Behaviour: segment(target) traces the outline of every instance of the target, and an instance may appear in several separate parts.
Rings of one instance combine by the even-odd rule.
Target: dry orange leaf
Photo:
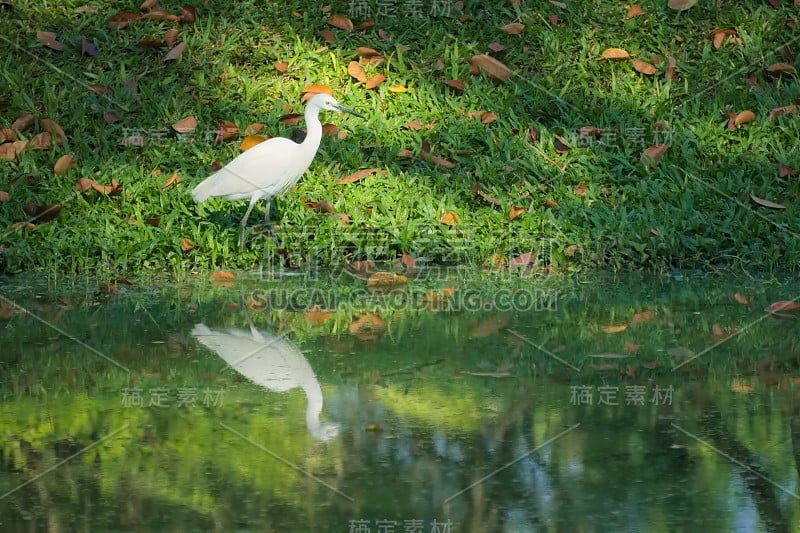
[[[621,59],[630,59],[630,54],[626,50],[619,48],[606,48],[601,54],[602,59],[610,59],[614,60]]]
[[[407,283],[408,279],[407,277],[389,272],[377,272],[371,275],[370,275],[367,281],[367,286],[370,287],[393,285]]]
[[[785,63],[775,63],[766,68],[767,72],[775,76],[792,75],[798,74],[796,68],[789,64]]]
[[[26,114],[17,118],[12,124],[12,129],[18,132],[21,132],[28,128],[34,122],[35,118],[33,114]]]
[[[450,87],[461,92],[465,91],[465,83],[462,81],[457,79],[453,79],[451,80],[446,80],[444,83]]]
[[[95,181],[87,178],[79,178],[76,182],[76,190],[80,193],[84,193],[94,188],[95,185],[97,185]]]
[[[348,74],[352,77],[358,80],[359,82],[366,83],[367,79],[366,74],[361,66],[358,62],[351,61],[348,66]]]
[[[302,93],[311,94],[317,94],[322,93],[332,95],[332,90],[329,86],[321,84],[313,84],[305,87],[302,91]]]
[[[522,33],[525,29],[525,25],[521,23],[515,23],[510,23],[500,27],[499,29],[505,33],[512,35],[516,35]]]
[[[632,64],[634,69],[638,72],[647,75],[652,75],[657,72],[657,68],[650,63],[642,61],[636,60],[632,60]]]
[[[511,72],[509,68],[501,62],[491,56],[484,54],[480,54],[474,56],[469,59],[470,70],[471,74],[475,75],[481,70],[485,72],[489,78],[496,82],[502,82],[509,78]]]
[[[422,125],[419,119],[415,119],[401,126],[405,129],[417,131],[421,129]]]
[[[484,124],[488,124],[494,122],[497,118],[496,114],[491,111],[490,111],[483,113],[481,116],[481,123]]]
[[[668,149],[668,146],[664,144],[655,144],[645,149],[642,154],[641,159],[643,163],[650,166],[654,166],[658,162]]]
[[[651,310],[646,310],[648,311],[643,311],[635,314],[632,318],[630,323],[633,324],[644,322],[651,320],[655,317],[655,312]]]
[[[785,106],[774,108],[770,111],[770,119],[773,124],[777,123],[778,117],[785,115],[794,115],[798,114],[798,105],[788,105],[790,106]]]
[[[369,90],[375,88],[386,80],[386,77],[382,74],[377,74],[366,81],[365,89]]]
[[[352,174],[344,178],[340,179],[337,183],[337,185],[359,182],[361,180],[365,177],[375,173],[380,169],[376,168],[370,168],[368,169],[363,169]]]
[[[493,42],[488,45],[489,50],[495,53],[499,53],[507,49],[506,48],[506,47],[497,42]]]
[[[176,60],[179,58],[186,48],[186,42],[182,41],[174,46],[164,57],[161,62]]]
[[[191,239],[187,238],[183,238],[180,243],[180,247],[183,252],[187,252],[193,249],[194,245]]]
[[[367,57],[380,56],[380,53],[374,49],[367,47],[356,47],[356,54],[362,57]]]
[[[190,133],[195,131],[197,127],[197,122],[194,116],[188,116],[172,124],[172,128],[179,133]]]
[[[715,49],[719,49],[724,43],[726,37],[736,34],[736,30],[728,29],[718,29],[711,32],[713,39],[713,45]]]
[[[77,162],[74,156],[68,154],[60,157],[57,161],[54,167],[54,174],[59,175],[65,172],[70,168],[74,168],[77,167]]]
[[[179,34],[178,29],[171,28],[165,31],[165,37],[164,41],[168,47],[173,48],[177,41]]]
[[[63,143],[66,139],[66,135],[63,129],[54,121],[50,119],[40,119],[40,127],[45,131],[51,133],[55,140],[55,144],[59,145]]]
[[[16,141],[16,134],[13,129],[0,127],[0,142],[9,141]]]
[[[442,215],[442,216],[439,220],[440,223],[450,226],[453,226],[460,222],[460,218],[459,215],[451,211],[448,211]]]
[[[249,125],[245,128],[244,133],[246,135],[252,135],[260,133],[263,129],[264,128],[264,124],[258,123],[254,123]]]
[[[327,29],[322,29],[318,31],[320,35],[326,42],[331,43],[335,42],[335,36],[333,32],[331,30]]]
[[[367,312],[349,325],[349,332],[357,336],[363,340],[375,340],[381,332],[385,330],[385,322],[375,314]]]
[[[632,343],[628,341],[626,341],[624,345],[624,350],[630,352],[636,352],[639,350],[640,346],[639,344]]]
[[[52,146],[52,134],[49,132],[42,132],[32,137],[27,146],[30,150],[41,150],[50,149]]]
[[[747,305],[752,302],[753,298],[750,296],[740,293],[735,293],[734,297],[737,302],[744,305]]]
[[[173,186],[181,181],[181,177],[179,173],[175,172],[167,181],[161,188],[162,190]]]
[[[217,271],[211,274],[211,279],[222,280],[234,280],[235,276],[232,272],[226,271]]]
[[[613,334],[621,332],[627,329],[628,325],[626,323],[621,325],[602,325],[600,326],[603,331],[610,334]]]
[[[267,140],[267,137],[260,135],[249,135],[245,137],[240,146],[240,151],[243,152],[264,141]]]
[[[332,15],[327,19],[327,23],[330,25],[343,30],[353,30],[354,26],[352,22],[348,17],[341,15]]]
[[[281,73],[285,73],[288,68],[289,64],[290,63],[286,62],[277,60],[274,62],[274,66],[277,71]]]
[[[626,19],[629,19],[645,14],[641,7],[637,5],[633,5],[635,6],[631,6],[626,14]]]
[[[794,300],[787,301],[777,301],[768,306],[765,311],[769,313],[784,312],[791,312],[800,310],[800,303]]]
[[[718,340],[726,337],[727,335],[719,324],[715,323],[712,325],[711,332],[712,338],[713,338]]]
[[[509,216],[509,220],[513,220],[522,214],[526,212],[527,209],[523,207],[519,207],[515,206],[512,205],[510,209]]]
[[[745,110],[736,115],[734,122],[735,125],[739,125],[747,123],[753,121],[756,117],[754,113],[749,110]]]
[[[753,202],[761,206],[774,209],[785,209],[786,207],[785,205],[773,202],[769,200],[763,199],[750,194],[749,196]]]
[[[27,144],[27,141],[16,141],[14,142],[10,142],[0,145],[0,159],[7,159],[12,160],[16,158],[16,156],[24,150]]]

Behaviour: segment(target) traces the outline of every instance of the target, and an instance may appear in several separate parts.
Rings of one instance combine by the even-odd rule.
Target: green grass
[[[315,162],[293,191],[280,198],[272,212],[282,243],[296,264],[322,266],[361,259],[392,259],[403,253],[432,261],[479,265],[497,255],[512,257],[537,249],[541,264],[569,270],[593,267],[659,270],[674,268],[795,270],[800,259],[797,177],[778,178],[780,162],[800,170],[798,114],[769,121],[770,109],[797,103],[800,93],[796,76],[770,80],[763,68],[787,60],[778,49],[783,43],[798,54],[796,11],[788,5],[776,11],[763,2],[700,3],[686,12],[671,11],[664,2],[641,2],[646,15],[625,20],[626,8],[614,2],[571,1],[566,10],[549,3],[524,4],[464,2],[465,22],[455,2],[436,2],[451,12],[431,15],[431,2],[423,2],[419,18],[404,17],[410,3],[397,1],[397,16],[378,17],[374,28],[347,32],[330,27],[318,3],[296,2],[282,6],[247,0],[198,2],[195,23],[140,21],[118,31],[107,20],[118,11],[139,11],[139,2],[97,1],[98,13],[73,13],[82,3],[21,0],[0,17],[0,128],[26,113],[55,120],[67,132],[67,143],[49,150],[24,152],[11,161],[0,160],[0,188],[11,196],[0,208],[0,271],[45,270],[72,272],[257,268],[282,262],[270,238],[252,234],[243,253],[237,248],[238,223],[247,203],[215,200],[196,205],[187,192],[210,173],[213,160],[229,161],[239,152],[240,137],[219,144],[208,137],[222,118],[240,127],[261,121],[271,135],[291,135],[278,121],[285,103],[302,113],[301,88],[312,83],[328,84],[340,101],[368,116],[367,122],[346,115],[322,116],[348,133],[345,139],[325,138]],[[385,55],[384,64],[364,66],[368,76],[383,73],[388,81],[368,92],[346,73],[357,46],[370,46]],[[508,48],[495,56],[513,71],[501,85],[469,73],[468,58],[485,51],[492,41]],[[167,50],[137,46],[141,37],[161,38],[168,28],[176,28],[188,48],[176,62],[161,62]],[[28,218],[21,208],[28,203],[66,205],[55,220],[11,232],[10,225]],[[642,61],[660,58],[654,77],[636,73],[629,62],[599,60],[602,49],[620,46]],[[76,178],[124,184],[123,195],[75,194]],[[417,158],[398,158],[399,150],[418,152],[424,141],[456,167],[448,170]],[[670,149],[652,169],[639,161],[643,150],[660,138]],[[340,177],[370,166],[386,170],[352,185],[335,185]],[[346,226],[304,204],[323,200],[350,218]],[[735,29],[742,44],[729,42],[714,50],[710,31],[721,28]],[[169,125],[191,114],[198,120],[195,136],[174,134]],[[54,31],[65,47],[57,52],[37,43],[35,30]],[[732,130],[726,129],[727,113],[754,111],[757,120]],[[59,156],[74,154],[79,166],[57,177],[52,168]],[[584,125],[603,129],[602,142],[586,142],[577,135]],[[144,147],[120,146],[121,139],[142,132],[150,143]],[[527,25],[522,35],[507,35],[496,28],[518,20]],[[757,206],[749,194],[786,205],[782,211]],[[81,35],[98,46],[97,56],[81,56]],[[485,125],[468,112],[495,111],[498,120]],[[563,137],[572,149],[563,155],[553,149],[554,134]],[[355,2],[333,2],[331,13],[348,15]],[[461,79],[467,86],[463,95],[445,86],[445,79]],[[667,57],[675,57],[677,78],[663,77]],[[453,228],[438,221],[447,210],[461,217]],[[401,128],[414,118],[432,127],[414,131]],[[497,206],[471,193],[476,180]],[[183,178],[174,188],[160,188],[175,171]],[[105,97],[86,89],[97,82],[110,90]],[[654,123],[667,121],[671,129],[657,138]],[[318,30],[333,29],[336,41],[326,44]],[[163,2],[165,12],[180,13],[180,2]],[[116,112],[121,121],[106,125],[103,112]],[[41,131],[38,122],[21,134],[25,140]],[[513,205],[528,209],[512,221],[508,214]],[[284,75],[273,67],[276,60],[290,62]],[[191,251],[180,250],[185,237],[195,244]],[[409,88],[404,94],[388,91],[395,84]],[[158,227],[144,223],[159,217]],[[753,74],[757,90],[746,81]]]

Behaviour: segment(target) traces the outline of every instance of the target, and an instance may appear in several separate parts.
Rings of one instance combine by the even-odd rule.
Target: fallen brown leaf
[[[55,33],[37,30],[37,41],[45,46],[54,50],[61,50],[65,45],[62,43],[57,41]]]
[[[632,64],[634,69],[638,72],[647,75],[652,75],[657,72],[657,68],[653,65],[649,63],[642,61],[636,60],[632,60]]]
[[[354,26],[352,22],[348,17],[341,15],[331,15],[327,20],[328,24],[337,28],[348,31],[354,29]]]
[[[509,216],[509,220],[513,220],[519,216],[527,211],[527,209],[523,207],[519,207],[515,206],[512,205],[510,209]]]
[[[785,205],[773,202],[769,200],[763,199],[750,194],[750,199],[755,203],[761,206],[774,209],[785,209],[786,207]]]
[[[31,221],[42,222],[53,220],[64,206],[59,204],[47,205],[38,205],[32,202],[23,206],[23,210],[31,219]]]
[[[511,73],[510,69],[500,61],[486,54],[480,54],[469,58],[470,71],[474,76],[480,70],[484,71],[490,79],[496,82],[501,82],[507,80]]]
[[[176,122],[171,126],[176,132],[181,133],[190,133],[195,131],[197,127],[197,122],[194,116],[188,116]]]
[[[348,66],[348,74],[360,82],[366,83],[367,79],[366,74],[361,66],[358,62],[351,61]]]
[[[244,152],[245,151],[268,139],[261,135],[247,135],[243,140],[240,146],[240,151]]]
[[[167,181],[161,188],[162,190],[173,186],[181,181],[181,175],[177,172],[175,172]]]
[[[645,149],[642,154],[641,158],[642,162],[649,166],[654,166],[662,157],[666,152],[668,150],[668,146],[664,144],[655,144]]]
[[[360,170],[348,176],[341,179],[336,183],[339,185],[357,182],[370,175],[375,173],[380,169],[376,168],[369,168]]]
[[[450,80],[445,80],[445,84],[453,89],[458,90],[456,91],[464,92],[465,90],[465,84],[463,81],[456,79],[452,79]]]
[[[186,41],[182,41],[177,44],[166,54],[162,60],[162,62],[172,61],[177,60],[186,49]]]
[[[645,13],[640,6],[636,5],[632,5],[628,10],[625,17],[626,19],[630,19],[635,17],[637,16],[644,15]]]
[[[289,64],[288,62],[280,61],[276,60],[274,63],[274,66],[278,72],[283,73],[285,73],[288,68]]]
[[[782,163],[779,164],[778,173],[780,178],[786,177],[798,175],[798,171],[795,170],[787,165]]]
[[[63,174],[65,172],[70,168],[77,168],[77,162],[74,156],[68,154],[60,157],[55,164],[54,169],[54,173],[57,175]]]
[[[738,125],[745,124],[752,121],[756,118],[755,114],[751,110],[746,110],[737,114],[734,120],[734,125]]]
[[[525,29],[525,25],[521,23],[515,23],[510,23],[500,27],[500,31],[512,35],[516,35],[522,33]]]
[[[366,80],[365,89],[370,90],[376,87],[385,81],[386,77],[382,74],[378,74]]]

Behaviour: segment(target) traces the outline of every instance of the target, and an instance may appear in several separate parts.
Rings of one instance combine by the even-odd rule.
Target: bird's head
[[[315,106],[322,110],[334,111],[339,112],[343,111],[358,117],[365,119],[366,117],[342,105],[333,97],[327,94],[322,93],[314,96],[309,100],[308,106]]]

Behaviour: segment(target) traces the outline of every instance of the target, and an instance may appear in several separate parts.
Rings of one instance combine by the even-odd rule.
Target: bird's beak
[[[353,115],[363,119],[367,118],[363,115],[357,112],[342,105],[337,103],[334,107],[335,107],[339,110]]]

